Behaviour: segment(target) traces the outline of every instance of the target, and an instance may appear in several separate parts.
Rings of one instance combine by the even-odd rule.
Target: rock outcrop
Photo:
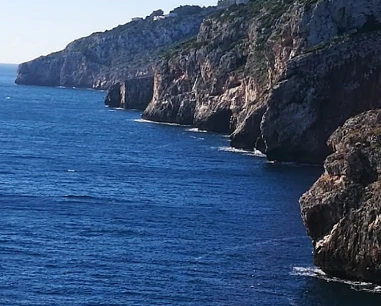
[[[135,78],[126,80],[126,81],[115,84],[109,90],[105,100],[105,105],[115,108],[131,109],[144,110],[152,99],[153,91],[153,76],[147,76],[145,77]]]
[[[315,264],[329,274],[350,279],[369,281],[381,284],[381,158],[381,110],[366,112],[351,119],[333,133],[328,142],[334,153],[328,157],[325,163],[325,172],[312,188],[300,200],[302,216],[308,233],[312,239],[314,248]]]
[[[331,151],[326,142],[331,133],[349,118],[364,111],[381,107],[381,2],[377,0],[261,0],[243,1],[219,1],[220,8],[180,7],[165,16],[160,9],[145,19],[137,19],[128,24],[103,33],[97,33],[72,43],[63,51],[20,65],[16,83],[55,86],[67,86],[105,88],[117,83],[111,90],[105,104],[118,107],[142,109],[152,94],[152,99],[143,114],[144,119],[192,125],[205,130],[231,134],[231,144],[236,147],[261,150],[270,160],[321,163]],[[142,86],[141,76],[154,77],[153,92],[148,92],[151,86]]]
[[[250,31],[256,30],[251,28],[257,20],[254,12],[257,8],[256,2],[245,5],[234,5],[228,9],[222,10],[217,14],[205,19],[196,38],[168,51],[165,57],[156,66],[154,72],[154,98],[142,116],[147,119],[193,125],[199,128],[217,132],[230,133],[236,128],[240,115],[247,105],[254,103],[258,92],[262,90],[251,77],[247,77],[246,69],[251,46],[256,41],[249,38]]]
[[[165,50],[171,46],[196,35],[204,17],[214,12],[217,8],[203,8],[196,6],[185,6],[174,10],[173,14],[163,15],[161,11],[148,17],[144,19],[134,18],[131,22],[102,33],[95,33],[87,37],[79,39],[69,44],[65,50],[24,63],[19,66],[16,83],[26,85],[59,86],[105,89],[118,82],[131,78],[152,74],[152,66],[157,59]]]
[[[349,118],[366,110],[381,107],[379,79],[381,64],[381,3],[377,0],[295,0],[258,0],[233,6],[205,19],[196,38],[168,51],[165,58],[154,68],[154,90],[153,99],[143,115],[146,119],[190,124],[203,129],[232,134],[232,146],[248,149],[258,149],[267,154],[269,160],[322,163],[331,150],[325,143],[335,129]]]
[[[381,107],[381,36],[379,32],[359,34],[350,38],[346,38],[324,51],[306,55],[290,61],[284,77],[273,89],[268,102],[268,109],[263,118],[261,127],[262,135],[266,145],[266,152],[269,159],[274,160],[310,162],[323,162],[325,158],[330,152],[326,144],[327,139],[337,127],[341,125],[349,118],[364,111]]]

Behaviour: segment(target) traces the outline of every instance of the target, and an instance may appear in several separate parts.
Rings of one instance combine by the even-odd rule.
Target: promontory
[[[259,149],[270,161],[322,164],[325,160],[325,173],[301,200],[302,217],[313,242],[316,264],[329,273],[338,276],[381,283],[381,257],[380,164],[381,106],[381,0],[223,0],[215,7],[182,6],[165,15],[161,9],[144,18],[137,18],[123,26],[74,41],[64,50],[20,65],[16,83],[49,86],[73,86],[109,90],[105,102],[108,106],[142,110],[143,119],[189,125],[205,130],[230,134],[232,146],[249,150]]]

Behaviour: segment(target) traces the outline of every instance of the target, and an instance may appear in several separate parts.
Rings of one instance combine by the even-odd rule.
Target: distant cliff
[[[369,109],[381,107],[379,77],[381,70],[381,3],[376,0],[294,0],[256,0],[244,5],[235,5],[205,19],[196,38],[168,51],[163,59],[154,69],[154,96],[143,115],[146,119],[190,124],[204,129],[232,134],[232,145],[249,149],[260,148],[271,160],[321,163],[331,150],[325,143],[334,130],[352,116]]]
[[[19,66],[16,84],[51,86],[69,86],[102,89],[108,88],[115,83],[133,77],[152,74],[152,66],[160,54],[172,45],[195,36],[204,17],[214,12],[216,8],[203,8],[196,6],[184,6],[174,10],[166,17],[160,9],[144,19],[136,18],[131,22],[102,33],[95,33],[87,37],[79,39],[69,44],[65,50],[24,63]]]

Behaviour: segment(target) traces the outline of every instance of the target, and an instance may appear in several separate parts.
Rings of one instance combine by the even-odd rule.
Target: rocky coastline
[[[325,173],[300,200],[302,218],[313,243],[316,265],[331,275],[347,278],[381,283],[380,228],[379,183],[381,136],[381,84],[381,3],[377,0],[253,0],[249,1],[222,1],[219,8],[193,8],[171,18],[164,18],[162,12],[157,12],[143,20],[139,20],[105,33],[98,33],[72,43],[64,51],[20,65],[16,83],[50,86],[71,86],[110,89],[104,103],[110,107],[141,110],[143,119],[193,126],[205,130],[231,135],[231,145],[238,148],[262,151],[270,161],[325,164]],[[120,52],[118,47],[121,41],[124,51]],[[160,37],[150,44],[153,36]],[[150,35],[136,35],[143,32]]]
[[[108,89],[113,85],[131,78],[152,75],[152,68],[158,57],[170,47],[195,36],[204,18],[217,10],[213,7],[203,8],[196,6],[182,6],[173,10],[166,16],[162,10],[155,11],[145,18],[134,18],[132,21],[108,31],[95,33],[87,37],[81,38],[70,43],[64,50],[23,63],[19,67],[15,84],[25,85],[56,86],[101,89]]]
[[[110,89],[104,104],[113,107],[142,110],[144,119],[190,125],[202,129],[231,135],[231,145],[238,148],[261,151],[272,161],[284,161],[321,164],[331,152],[326,142],[335,129],[348,119],[364,111],[381,107],[379,76],[381,65],[381,4],[376,0],[351,0],[344,2],[336,0],[255,0],[249,1],[219,1],[220,7],[203,8],[194,6],[179,7],[166,16],[159,9],[144,19],[139,18],[123,26],[74,41],[65,50],[20,65],[16,83],[51,86],[70,86]]]
[[[191,125],[210,131],[231,134],[231,146],[252,150],[260,150],[271,160],[321,164],[331,152],[326,143],[333,131],[348,119],[364,111],[380,107],[378,79],[381,67],[381,43],[381,9],[378,1],[349,1],[345,4],[339,1],[290,1],[260,0],[232,7],[205,18],[196,37],[167,50],[153,68],[154,81],[152,99],[143,112],[143,119]],[[322,27],[323,20],[329,20],[328,24]],[[141,87],[141,92],[152,88]],[[130,95],[131,100],[141,99]]]
[[[348,120],[343,126],[337,129],[329,139],[328,143],[334,153],[328,157],[325,163],[325,172],[309,191],[303,195],[300,201],[303,220],[309,235],[313,240],[315,265],[322,268],[328,274],[349,279],[368,281],[381,284],[381,255],[380,251],[381,237],[381,110],[375,110],[366,112]]]
[[[304,1],[291,1],[288,6],[277,9],[284,10],[268,30],[266,46],[261,50],[254,48],[262,37],[257,33],[262,20],[275,12],[267,10],[259,3],[249,3],[245,10],[258,11],[247,20],[243,19],[239,6],[204,20],[197,37],[192,46],[184,45],[162,60],[155,66],[153,94],[152,100],[142,114],[145,119],[191,125],[202,129],[231,134],[233,146],[248,149],[257,149],[265,153],[270,160],[315,163],[321,164],[325,160],[325,173],[312,188],[300,200],[303,221],[313,242],[315,264],[329,274],[343,278],[381,283],[381,261],[380,250],[381,238],[379,196],[381,186],[377,176],[381,170],[380,157],[381,111],[364,111],[381,108],[380,90],[381,60],[381,5],[375,1],[317,1],[312,5]],[[330,21],[325,27],[321,27],[323,19]]]

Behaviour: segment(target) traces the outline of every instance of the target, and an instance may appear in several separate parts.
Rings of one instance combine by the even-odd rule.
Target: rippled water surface
[[[106,109],[103,105],[104,93],[86,90],[14,86],[15,66],[0,66],[0,305],[302,305],[379,305],[380,295],[352,290],[351,286],[320,277],[313,271],[311,248],[299,215],[298,198],[320,174],[320,168],[267,164],[263,158],[228,150],[228,139],[220,135],[199,132],[185,127],[152,124],[139,120],[140,113]]]

